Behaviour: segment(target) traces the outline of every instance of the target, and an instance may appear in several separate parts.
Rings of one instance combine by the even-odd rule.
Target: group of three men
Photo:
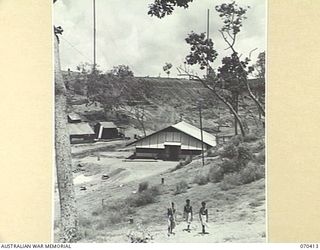
[[[173,231],[174,227],[175,229],[176,221],[176,211],[174,203],[172,202],[170,208],[169,206],[167,214],[168,220],[168,236],[175,233],[173,233]],[[186,200],[186,204],[184,207],[183,213],[183,217],[187,223],[187,229],[184,230],[189,232],[191,232],[190,226],[193,219],[193,210],[189,199]],[[205,229],[207,227],[208,219],[208,210],[206,207],[206,203],[202,201],[201,206],[201,207],[199,211],[199,219],[202,226],[202,234],[206,234]]]

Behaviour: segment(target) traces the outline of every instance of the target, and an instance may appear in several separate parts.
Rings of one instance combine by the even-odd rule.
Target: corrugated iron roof
[[[184,133],[189,135],[201,141],[201,130],[198,128],[194,126],[183,121],[171,126],[179,130]],[[211,146],[215,146],[216,144],[216,137],[213,135],[203,130],[203,142]]]
[[[72,123],[68,124],[68,130],[70,135],[82,135],[95,134],[93,130],[88,123]]]
[[[117,126],[112,122],[99,122],[100,125],[104,128],[117,128]]]
[[[201,141],[201,130],[198,128],[194,126],[183,121],[173,125],[172,125],[166,128],[172,127],[184,133]],[[210,146],[216,146],[216,137],[213,135],[203,130],[203,142]],[[154,134],[158,133],[164,129],[161,130],[156,132],[155,132],[145,137],[130,143],[126,145],[128,146],[134,144],[137,142],[142,140]]]

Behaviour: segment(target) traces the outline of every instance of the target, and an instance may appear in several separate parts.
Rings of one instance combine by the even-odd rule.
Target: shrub
[[[220,164],[221,170],[222,168],[223,173],[230,173],[235,172],[239,170],[239,166],[235,160],[226,159]]]
[[[156,196],[157,196],[161,193],[160,190],[159,186],[153,186],[149,189],[147,189],[139,193],[131,195],[131,196],[126,199],[126,202],[129,206],[133,207],[137,207],[144,206],[148,204],[154,203],[156,200]]]
[[[232,173],[230,174],[224,175],[223,181],[221,183],[220,188],[223,190],[228,190],[234,188],[235,186],[239,186],[241,184],[240,175],[237,173]]]
[[[138,192],[140,193],[148,189],[149,184],[146,180],[145,182],[140,183],[138,188]]]
[[[138,225],[138,227],[134,230],[133,230],[128,234],[127,235],[128,238],[131,243],[147,243],[153,240],[153,236],[147,229],[142,227],[142,225]]]
[[[264,165],[265,163],[265,151],[263,150],[262,152],[258,153],[254,160],[259,164]]]
[[[192,158],[193,157],[189,156],[184,160],[180,160],[176,167],[171,171],[174,171],[180,169],[185,166],[192,162]]]
[[[222,158],[226,158],[230,159],[234,158],[238,156],[238,151],[236,147],[232,144],[229,144],[225,146],[220,153],[220,155]]]
[[[198,184],[199,185],[204,185],[208,183],[209,182],[208,177],[205,176],[200,174],[201,175],[196,175],[193,182]]]
[[[243,143],[243,139],[242,135],[237,135],[233,136],[230,140],[230,141],[233,145],[238,146],[242,141]]]
[[[263,166],[259,166],[252,164],[254,163],[249,163],[248,166],[241,170],[239,174],[240,174],[240,179],[242,184],[247,184],[265,177],[265,170]]]
[[[92,220],[88,219],[90,218],[85,217],[81,217],[83,216],[79,217],[79,225],[85,227],[90,227],[92,224]]]
[[[215,148],[211,149],[207,151],[207,156],[210,157],[214,157],[219,156],[218,150]]]
[[[249,134],[245,136],[244,135],[243,141],[246,142],[250,142],[258,140],[260,138],[255,134]]]
[[[238,162],[241,166],[242,167],[246,166],[249,161],[253,159],[253,155],[248,146],[240,145],[238,148]]]
[[[188,188],[188,185],[186,181],[183,180],[181,181],[180,182],[176,184],[176,187],[175,194],[178,194],[186,192]]]
[[[210,182],[215,183],[219,182],[223,179],[224,173],[223,169],[222,168],[218,166],[219,167],[212,166],[214,167],[211,167],[208,174],[208,178]]]
[[[153,186],[148,190],[146,191],[148,191],[154,196],[160,195],[161,192],[160,189],[159,185],[155,186]]]

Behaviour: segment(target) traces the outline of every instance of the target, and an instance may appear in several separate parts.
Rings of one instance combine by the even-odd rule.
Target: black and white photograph
[[[54,135],[55,159],[53,221],[54,243],[263,243],[267,241],[265,126],[267,102],[266,81],[267,0],[53,0],[54,90]]]

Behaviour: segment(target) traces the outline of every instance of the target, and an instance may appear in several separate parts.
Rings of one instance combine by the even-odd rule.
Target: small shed
[[[96,137],[96,139],[110,139],[119,138],[120,136],[119,132],[119,128],[112,122],[99,122],[94,126],[94,130]]]
[[[165,128],[129,144],[127,145],[135,145],[135,158],[156,158],[166,160],[174,160],[184,159],[189,156],[200,155],[202,151],[202,147],[203,145],[203,150],[207,150],[212,147],[216,145],[216,137],[213,135],[203,130],[203,140],[201,140],[201,130],[194,126],[183,121]]]
[[[72,113],[68,115],[68,123],[79,123],[81,122],[81,118],[78,114],[74,113]]]
[[[71,144],[82,143],[89,142],[93,142],[95,138],[95,134],[93,130],[89,124],[84,122],[80,122],[82,123],[69,123],[68,126],[69,133],[70,139]]]

